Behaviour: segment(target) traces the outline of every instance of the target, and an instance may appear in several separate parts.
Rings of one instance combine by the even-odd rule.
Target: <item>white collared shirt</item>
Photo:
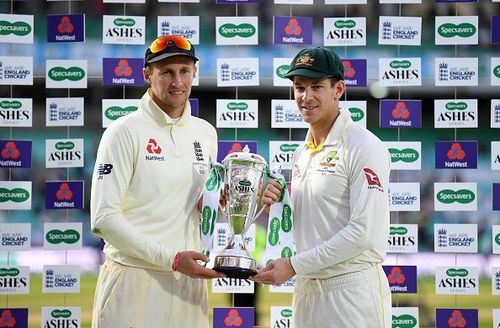
[[[196,204],[209,171],[209,158],[216,161],[217,151],[217,136],[214,127],[204,120],[190,116],[191,109],[188,101],[182,115],[176,123],[158,107],[146,91],[143,96],[138,110],[113,122],[103,134],[98,151],[92,180],[91,203],[91,224],[93,231],[105,239],[106,243],[104,251],[108,258],[125,265],[167,271],[171,271],[171,262],[176,253],[183,250],[201,250],[199,227],[199,214],[196,209]]]
[[[370,267],[372,263],[381,263],[386,253],[390,216],[388,200],[388,188],[390,168],[390,156],[384,144],[371,132],[353,123],[348,111],[341,111],[328,135],[321,151],[314,153],[305,146],[299,147],[294,157],[291,198],[294,208],[294,238],[296,245],[297,254],[290,259],[297,274],[310,278],[326,278],[360,270]]]

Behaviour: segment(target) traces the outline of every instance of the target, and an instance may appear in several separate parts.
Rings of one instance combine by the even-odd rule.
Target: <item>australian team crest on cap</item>
[[[305,66],[312,66],[315,60],[315,59],[311,57],[311,55],[306,53],[302,55],[295,61],[294,66],[304,65]]]

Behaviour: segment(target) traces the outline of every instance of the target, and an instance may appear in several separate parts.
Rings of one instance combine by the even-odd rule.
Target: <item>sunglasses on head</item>
[[[152,53],[156,53],[160,52],[169,47],[176,47],[188,51],[192,49],[191,43],[187,39],[182,36],[178,35],[164,35],[166,36],[161,36],[156,39],[150,44],[149,48]]]

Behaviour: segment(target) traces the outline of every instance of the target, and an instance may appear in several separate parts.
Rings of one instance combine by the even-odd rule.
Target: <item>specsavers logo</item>
[[[129,106],[123,107],[117,106],[113,106],[108,108],[107,108],[104,113],[105,117],[113,121],[120,117],[124,116],[133,112],[137,110],[139,106]]]
[[[395,60],[390,62],[390,67],[394,69],[409,69],[411,66],[411,62],[406,60],[401,61]]]
[[[227,104],[227,109],[230,110],[243,110],[241,111],[248,109],[248,104],[244,102],[231,102]]]
[[[356,26],[356,22],[353,20],[337,20],[334,24],[335,27],[339,29],[343,29],[343,28],[347,29],[351,29],[355,27]]]
[[[22,103],[19,101],[13,100],[15,101],[12,101],[4,100],[0,102],[0,108],[3,109],[18,109],[22,107]]]
[[[0,277],[15,277],[19,275],[20,274],[20,270],[16,268],[0,268]]]
[[[456,111],[466,110],[468,107],[467,103],[463,102],[449,102],[445,104],[445,109],[451,111],[458,110]]]
[[[392,227],[391,225],[390,230],[390,235],[406,235],[408,233],[408,229],[404,227]]]
[[[12,34],[18,36],[24,36],[29,34],[32,30],[31,26],[28,23],[20,21],[14,22],[13,23],[3,20],[1,21],[0,22],[0,35],[8,35]]]
[[[355,122],[361,121],[364,117],[365,116],[363,110],[359,108],[355,107],[350,107],[348,109],[351,115],[352,120]]]
[[[51,312],[51,316],[54,318],[69,318],[72,314],[72,312],[70,310],[66,309],[64,310],[54,310]]]
[[[446,189],[438,192],[437,197],[438,201],[439,201],[445,204],[450,204],[456,202],[462,204],[467,204],[472,202],[475,200],[475,196],[474,192],[471,191],[466,189],[461,189],[457,191],[454,191],[450,189]]]
[[[455,37],[453,36],[464,37],[469,37],[475,34],[477,30],[475,26],[473,24],[467,23],[462,23],[457,25],[452,23],[447,23],[440,25],[438,28],[438,34],[443,37],[448,38]]]
[[[30,193],[26,190],[22,188],[16,188],[10,189],[4,188],[0,188],[0,203],[11,201],[13,202],[20,203],[27,201],[30,197]]]
[[[287,73],[290,68],[290,65],[281,65],[277,67],[276,71],[276,75],[280,77],[281,78],[285,78],[286,73]]]
[[[228,23],[223,25],[219,28],[219,32],[223,37],[230,38],[237,36],[244,38],[247,38],[253,36],[256,32],[256,28],[252,25],[247,23],[243,23],[238,25],[230,23]]]
[[[402,314],[404,315],[397,316],[393,315],[392,318],[392,327],[395,328],[411,328],[415,327],[417,323],[417,319],[413,316],[408,314]]]
[[[496,66],[493,70],[493,75],[498,78],[500,78],[500,65]]]
[[[446,273],[449,277],[465,277],[469,274],[468,270],[467,270],[463,268],[459,269],[451,268],[447,270]]]
[[[66,69],[66,68],[58,66],[53,68],[49,70],[48,74],[49,78],[53,80],[58,82],[66,80],[73,81],[78,81],[82,80],[85,76],[85,71],[79,67],[70,67]]]
[[[79,241],[80,239],[80,234],[77,230],[70,229],[63,231],[56,229],[52,230],[50,230],[46,235],[45,237],[48,243],[53,244],[59,244],[63,243],[68,244],[73,244]]]
[[[407,148],[401,150],[396,148],[388,148],[391,157],[391,161],[392,163],[396,163],[400,161],[407,163],[411,163],[417,161],[419,158],[419,154],[415,149]]]
[[[136,23],[134,19],[130,18],[115,18],[113,22],[115,26],[120,27],[133,27]]]

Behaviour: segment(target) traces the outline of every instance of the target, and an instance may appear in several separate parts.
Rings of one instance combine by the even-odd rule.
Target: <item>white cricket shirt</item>
[[[146,92],[143,96],[138,110],[113,122],[104,132],[98,150],[92,182],[91,199],[91,229],[106,240],[104,251],[107,257],[124,265],[167,271],[171,271],[171,265],[173,258],[178,251],[189,250],[201,250],[199,226],[199,214],[195,208],[209,171],[209,157],[215,162],[217,154],[217,137],[215,129],[208,122],[192,116],[188,101],[180,119],[176,123],[157,106]]]
[[[376,136],[366,129],[354,124],[348,111],[341,111],[327,137],[322,150],[313,154],[305,145],[299,148],[294,157],[291,197],[294,208],[294,238],[296,245],[297,254],[290,259],[297,274],[307,278],[326,278],[370,268],[372,263],[381,263],[385,255],[389,233],[389,219],[388,186],[390,170],[390,158],[387,148]]]

